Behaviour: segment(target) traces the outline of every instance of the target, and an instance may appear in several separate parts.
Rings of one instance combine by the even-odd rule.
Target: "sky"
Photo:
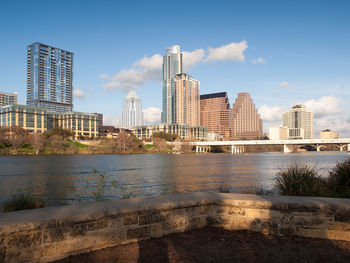
[[[167,46],[180,45],[183,56],[185,72],[200,81],[200,94],[227,91],[231,107],[239,92],[249,92],[263,120],[264,131],[273,125],[280,125],[283,112],[291,108],[293,104],[301,102],[314,112],[315,138],[319,137],[319,132],[327,128],[337,132],[343,137],[350,137],[350,1],[342,0],[324,1],[320,0],[236,1],[196,1],[152,1],[64,1],[9,1],[1,0],[0,15],[0,91],[18,92],[20,104],[26,104],[26,58],[27,46],[35,41],[74,52],[73,70],[74,100],[74,111],[104,113],[104,125],[120,125],[123,101],[129,89],[135,89],[142,101],[146,123],[156,123],[160,121],[162,91],[161,77],[162,57]]]

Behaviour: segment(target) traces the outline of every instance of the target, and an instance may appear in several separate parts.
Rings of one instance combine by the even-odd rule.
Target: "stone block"
[[[151,227],[149,226],[143,226],[145,227],[134,228],[128,229],[127,232],[127,239],[139,239],[146,238],[151,236]]]
[[[123,218],[123,224],[126,225],[134,225],[138,224],[138,213],[132,213],[134,214],[129,214],[125,215],[121,218]]]
[[[350,231],[334,230],[327,230],[326,233],[327,238],[333,240],[339,240],[350,241]]]
[[[150,211],[145,211],[145,212],[139,215],[139,225],[144,225],[157,223],[161,222],[168,221],[170,217],[170,212],[168,211],[163,212],[156,210],[148,210]]]
[[[276,210],[258,209],[252,209],[248,208],[250,209],[246,209],[246,217],[250,219],[271,220],[269,219],[276,218],[282,218],[282,216],[281,212]]]
[[[53,229],[49,229],[43,232],[44,243],[49,243],[61,241],[65,239],[65,233],[67,230],[63,228],[55,228]]]
[[[106,228],[108,227],[108,221],[99,221],[95,222],[91,222],[87,224],[87,231],[94,231]]]
[[[240,215],[242,216],[246,215],[246,210],[244,208],[234,207],[229,207],[227,213],[230,215]]]
[[[32,247],[30,248],[35,248],[41,245],[42,243],[42,233],[41,231],[39,232],[30,232],[17,234],[12,236],[8,237],[7,243],[7,247],[10,249],[16,248],[17,249],[25,248]]]

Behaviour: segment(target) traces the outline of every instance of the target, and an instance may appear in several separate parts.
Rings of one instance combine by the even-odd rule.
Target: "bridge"
[[[315,147],[319,152],[322,147],[324,147],[327,145],[337,145],[340,151],[347,149],[348,152],[350,152],[350,138],[342,138],[338,139],[310,139],[288,140],[255,140],[233,141],[207,141],[189,142],[189,144],[196,147],[196,152],[203,152],[210,151],[212,146],[231,146],[231,154],[241,153],[245,151],[244,146],[273,145],[283,145],[284,153],[288,153],[293,152],[295,144],[297,147],[309,145]],[[173,143],[168,143],[176,146],[184,143],[180,142],[175,142]]]

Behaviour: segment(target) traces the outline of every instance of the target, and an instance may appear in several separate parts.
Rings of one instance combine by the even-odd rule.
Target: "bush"
[[[3,201],[1,204],[2,208],[2,212],[8,212],[22,210],[40,208],[45,207],[45,203],[41,200],[34,197],[30,195],[19,195],[17,196],[13,196],[8,200]]]
[[[275,188],[279,193],[283,195],[296,196],[324,196],[326,195],[325,191],[326,185],[325,179],[318,175],[317,170],[306,165],[296,165],[290,167],[286,170],[282,170],[278,172],[275,178]]]
[[[337,164],[330,172],[328,180],[328,184],[329,190],[332,196],[337,197],[343,197],[350,198],[350,158],[338,163]]]

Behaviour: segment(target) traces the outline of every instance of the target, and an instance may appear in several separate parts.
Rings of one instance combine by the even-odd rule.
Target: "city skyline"
[[[53,7],[54,3],[50,3],[45,7],[41,6],[43,18],[17,19],[19,15],[25,17],[33,7],[23,1],[20,5],[5,3],[1,11],[0,24],[10,24],[2,30],[7,37],[0,45],[0,71],[0,90],[7,92],[18,92],[19,103],[24,104],[26,99],[25,58],[26,46],[36,41],[71,51],[75,54],[74,71],[74,110],[88,112],[100,112],[104,114],[106,124],[116,124],[116,120],[121,117],[121,108],[123,100],[130,88],[135,88],[144,104],[146,122],[159,121],[161,105],[161,62],[164,48],[173,45],[181,45],[184,56],[184,72],[196,77],[201,83],[201,94],[226,91],[231,102],[239,92],[249,92],[257,106],[264,122],[264,129],[280,123],[282,114],[294,104],[300,102],[305,104],[306,108],[314,112],[316,137],[320,130],[330,128],[344,137],[350,135],[349,105],[345,102],[350,99],[349,74],[349,45],[350,39],[346,25],[350,23],[345,11],[350,4],[345,1],[337,1],[333,4],[297,1],[287,4],[271,1],[266,2],[263,6],[257,2],[248,8],[247,3],[223,1],[221,7],[208,5],[206,1],[200,6],[189,4],[185,13],[198,9],[192,21],[189,15],[178,23],[178,28],[186,28],[186,31],[170,32],[163,29],[175,25],[171,19],[175,14],[163,14],[161,10],[167,6],[158,7],[159,2],[154,1],[150,8],[142,3],[134,7],[131,16],[117,16],[131,7],[126,4],[117,4],[109,2],[83,4],[72,3],[72,12],[81,8],[87,13],[102,18],[98,13],[104,13],[103,19],[93,25],[80,14],[60,24],[58,18],[50,17],[45,24],[40,24],[41,19],[47,17],[45,10]],[[169,19],[162,25],[158,24],[165,16]],[[80,30],[87,25],[91,25],[90,31]],[[118,32],[118,37],[113,37],[107,33]],[[159,18],[146,19],[154,15],[159,13]],[[209,15],[217,20],[203,19]],[[68,23],[72,23],[72,29],[67,31]],[[220,11],[220,16],[210,14]],[[196,32],[195,38],[188,32]],[[136,35],[143,42],[136,41]],[[62,11],[60,6],[55,12]],[[151,14],[146,12],[153,8]],[[230,15],[235,10],[235,16]],[[24,27],[24,20],[28,26]]]

